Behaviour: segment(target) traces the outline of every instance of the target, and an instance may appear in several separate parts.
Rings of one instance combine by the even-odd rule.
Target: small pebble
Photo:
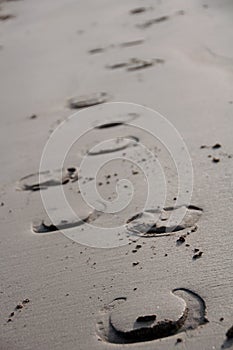
[[[176,241],[178,245],[182,244],[186,241],[185,240],[184,236],[180,236],[177,240],[178,241]]]
[[[213,163],[217,163],[220,162],[220,159],[216,157],[213,157],[212,160]]]
[[[30,302],[31,301],[27,298],[25,299],[24,299],[22,303],[25,304]]]
[[[218,143],[217,143],[211,147],[213,148],[211,149],[217,149],[221,148],[221,145]]]
[[[193,255],[193,260],[195,260],[201,258],[201,257],[203,253],[203,252],[200,251],[199,253]]]
[[[38,117],[36,116],[38,115],[34,114],[30,116],[29,119],[36,119]]]

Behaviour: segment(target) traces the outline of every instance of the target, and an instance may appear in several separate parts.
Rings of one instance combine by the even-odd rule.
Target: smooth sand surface
[[[233,343],[224,336],[233,323],[232,230],[233,156],[233,27],[232,20],[233,4],[231,0],[156,0],[117,0],[50,0],[46,1],[21,0],[17,1],[0,1],[0,70],[0,157],[1,161],[0,182],[0,216],[1,220],[0,241],[0,350],[63,350],[126,349],[211,349],[230,348]],[[197,223],[198,229],[177,242],[183,232],[179,231],[167,236],[140,237],[137,241],[116,248],[106,249],[91,248],[72,241],[60,232],[49,229],[43,234],[33,232],[32,223],[46,219],[39,191],[17,191],[21,177],[38,173],[41,156],[45,143],[56,126],[73,112],[69,108],[68,100],[73,96],[88,95],[106,91],[111,101],[126,101],[147,106],[158,111],[174,124],[186,143],[192,159],[194,174],[194,186],[191,204],[203,210]],[[148,327],[153,320],[178,319],[184,317],[187,306],[191,310],[183,330],[172,336],[169,329],[154,329],[158,339],[146,339],[151,336],[129,332],[143,321]],[[85,151],[108,135],[130,135],[127,127],[99,129],[81,142],[81,149]],[[104,182],[102,186],[106,201],[114,189],[115,182],[106,183],[105,175],[117,173],[118,179],[133,170],[116,163],[105,169],[98,180]],[[124,222],[138,212],[144,197],[145,184],[138,174],[134,179],[136,198],[121,218]],[[174,205],[173,198],[176,194],[174,180],[174,164],[167,162],[166,151],[160,156],[168,179],[167,206]],[[90,214],[78,193],[77,181],[64,186],[83,218]],[[81,158],[74,150],[69,160],[69,166],[78,166]],[[150,145],[154,143],[139,130],[136,136]],[[114,218],[104,218],[104,225],[114,223]],[[145,67],[138,67],[139,59],[146,61]],[[29,178],[31,185],[36,183],[36,176]],[[58,217],[65,220],[62,211],[58,211]],[[221,148],[212,149],[217,142]],[[97,223],[102,224],[101,218],[96,217]],[[146,7],[141,10],[130,11],[139,7]],[[15,17],[3,19],[9,14]],[[191,325],[194,330],[186,330]]]

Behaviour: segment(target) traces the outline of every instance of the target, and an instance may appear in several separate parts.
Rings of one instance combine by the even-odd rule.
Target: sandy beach
[[[0,350],[107,350],[116,349],[156,350],[185,349],[192,350],[227,349],[233,347],[233,259],[232,217],[233,171],[233,25],[232,20],[233,4],[232,0],[117,0],[47,0],[0,0],[0,158],[1,162],[0,183]]]

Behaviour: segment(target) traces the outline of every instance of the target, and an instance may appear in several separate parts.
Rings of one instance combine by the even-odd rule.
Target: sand
[[[233,4],[231,0],[184,1],[120,0],[77,1],[73,0],[20,1],[0,1],[0,157],[1,161],[0,184],[0,216],[1,220],[0,241],[0,346],[0,350],[126,349],[211,349],[230,348],[233,344],[228,331],[233,324],[232,289],[232,187],[233,165],[232,117],[233,109],[233,41],[232,16]],[[174,165],[160,145],[141,130],[131,129],[126,123],[138,110],[140,115],[134,120],[146,124],[141,108],[127,105],[126,116],[103,114],[105,100],[112,102],[122,101],[142,105],[158,111],[174,125],[182,137],[191,157],[194,177],[192,198],[189,204],[196,215],[188,217],[175,233],[166,223],[168,214],[181,211],[174,198],[177,194],[177,179]],[[38,185],[38,173],[42,153],[46,142],[59,123],[81,108],[89,105],[96,105],[96,118],[92,131],[73,147],[67,161],[65,174],[61,179],[57,168],[50,164],[43,184]],[[146,184],[137,166],[143,164],[143,157],[134,145],[137,140],[147,145],[161,162],[167,181],[167,195],[159,228],[148,233],[144,226],[156,220],[158,213],[154,211],[140,215],[145,198]],[[121,178],[132,180],[135,198],[119,215],[99,215],[100,208],[91,213],[79,191],[95,181],[106,202],[113,196],[116,183]],[[56,223],[49,220],[42,202],[41,193],[55,195],[61,186],[85,223],[94,222],[94,229],[85,228],[79,243],[69,238],[79,226],[60,204],[54,209]],[[108,236],[98,236],[102,226],[111,228],[117,225],[125,225],[128,219],[132,231],[129,237],[114,236],[115,248],[108,242]],[[132,167],[117,159],[103,168],[97,178],[93,180],[93,168],[100,158],[108,160],[124,153],[135,163]],[[73,167],[79,167],[83,155],[91,151],[88,178],[75,179]],[[163,180],[157,167],[152,175],[154,189],[159,191]],[[91,147],[109,137],[121,137],[118,141]],[[54,152],[54,159],[59,156],[63,141]],[[94,247],[85,245],[86,237],[91,237]],[[148,171],[154,167],[145,156]],[[68,229],[68,237],[58,230]],[[129,183],[124,183],[122,188],[128,191]],[[102,244],[110,248],[95,247]]]

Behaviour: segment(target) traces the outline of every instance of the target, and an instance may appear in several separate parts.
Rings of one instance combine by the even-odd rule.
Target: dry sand
[[[1,226],[0,239],[0,350],[51,350],[134,349],[211,349],[230,348],[233,344],[225,335],[233,323],[232,230],[233,140],[233,29],[232,18],[233,4],[231,0],[172,0],[138,0],[133,2],[128,0],[60,0],[52,1],[21,0],[17,1],[0,1],[0,114],[1,118],[0,141],[1,172],[0,207]],[[42,151],[51,132],[63,120],[71,114],[68,101],[72,96],[89,95],[106,91],[111,101],[125,101],[147,106],[158,111],[172,122],[184,139],[192,159],[194,174],[194,186],[191,204],[196,206],[197,227],[188,235],[189,226],[186,221],[180,231],[157,237],[163,229],[129,244],[110,249],[91,248],[72,241],[48,224],[40,226],[42,220],[46,217],[39,191],[16,191],[26,183],[21,178],[38,172]],[[114,175],[118,178],[125,177],[132,168],[123,167],[120,162],[104,169],[97,182],[101,183],[106,201],[115,188]],[[127,126],[98,129],[81,142],[81,148],[86,151],[105,135],[130,135]],[[144,198],[144,183],[134,169],[135,198],[120,220],[127,220],[137,213]],[[160,153],[168,181],[168,196],[166,205],[171,207],[175,195],[174,170],[165,153]],[[77,204],[82,217],[87,216],[87,209],[77,191],[78,181],[70,182],[63,187],[69,192],[70,200]],[[69,161],[69,166],[78,166],[82,155],[74,150]],[[61,185],[53,173],[44,186]],[[154,142],[138,131],[137,137],[152,146]],[[37,185],[37,175],[25,179],[27,185]],[[104,223],[98,215],[94,218],[100,226]],[[64,175],[66,180],[74,175],[71,171]],[[152,213],[147,213],[145,219],[150,222]],[[218,142],[222,147],[212,148]],[[105,176],[110,175],[109,185]],[[105,217],[104,225],[110,224]]]

